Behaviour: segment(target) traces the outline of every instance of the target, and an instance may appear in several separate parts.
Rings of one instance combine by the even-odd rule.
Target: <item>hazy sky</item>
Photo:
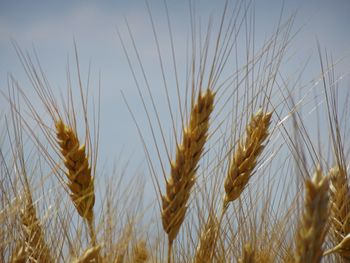
[[[161,78],[151,69],[159,63],[154,56],[155,45],[152,35],[152,31],[144,1],[8,1],[0,0],[0,90],[7,90],[7,73],[11,72],[25,86],[29,84],[10,41],[14,39],[23,50],[30,50],[34,46],[38,53],[42,65],[53,88],[63,89],[66,83],[65,76],[68,53],[71,58],[74,52],[73,39],[74,37],[78,46],[83,76],[87,77],[87,68],[90,62],[92,66],[91,75],[93,83],[97,84],[99,73],[101,71],[102,97],[101,101],[102,121],[100,156],[102,160],[116,156],[122,151],[125,156],[132,154],[142,154],[142,148],[135,127],[121,98],[120,90],[123,90],[137,117],[140,110],[139,100],[134,99],[136,89],[117,35],[117,27],[125,37],[126,31],[124,16],[129,21],[146,68],[150,70],[150,78],[154,77]],[[324,47],[337,58],[346,58],[339,70],[343,73],[350,69],[349,57],[350,51],[350,1],[346,0],[321,1],[317,0],[284,0],[284,17],[288,17],[293,11],[297,11],[295,30],[301,28],[291,47],[296,56],[306,60],[309,55],[312,59],[309,70],[313,75],[319,71],[316,48],[316,36]],[[255,4],[257,42],[268,36],[277,24],[283,2],[279,0],[255,0]],[[180,54],[186,51],[180,45],[185,42],[189,32],[189,23],[188,1],[168,1],[171,22],[174,30],[176,51]],[[164,7],[161,0],[149,0],[153,16],[154,16],[161,44],[169,47],[165,24]],[[202,16],[204,21],[210,13],[220,14],[224,1],[203,1],[196,1],[198,15]],[[7,111],[8,107],[2,104],[0,111]]]

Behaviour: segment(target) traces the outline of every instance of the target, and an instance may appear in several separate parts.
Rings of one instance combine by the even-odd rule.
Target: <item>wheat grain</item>
[[[225,193],[223,207],[224,212],[227,208],[229,203],[237,199],[243,191],[252,175],[257,162],[257,160],[264,148],[263,144],[269,134],[268,128],[271,120],[272,112],[264,113],[261,108],[256,114],[252,116],[250,123],[246,126],[246,138],[244,142],[240,141],[231,159],[230,165],[224,185]]]
[[[327,223],[329,215],[329,181],[327,176],[323,176],[321,169],[318,167],[311,181],[309,178],[305,183],[305,191],[306,189],[304,204],[304,212],[301,219],[296,237],[296,243],[295,262],[308,262],[313,263],[320,262],[323,252],[322,246],[328,229]]]
[[[177,148],[175,161],[171,162],[171,173],[169,178],[166,182],[166,195],[162,195],[162,221],[163,227],[168,236],[169,250],[169,259],[170,257],[172,244],[178,233],[181,225],[184,219],[187,208],[187,204],[192,187],[195,181],[195,174],[198,167],[199,160],[204,150],[204,145],[207,139],[208,133],[210,115],[213,109],[213,106],[215,94],[209,89],[203,94],[200,91],[196,102],[191,111],[189,125],[184,130],[182,142]]]

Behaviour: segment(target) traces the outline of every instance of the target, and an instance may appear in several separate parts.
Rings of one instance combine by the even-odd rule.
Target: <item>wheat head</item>
[[[133,251],[133,261],[131,262],[138,263],[144,263],[148,261],[149,257],[149,253],[147,248],[146,243],[145,241],[141,241],[137,243]]]
[[[240,141],[231,159],[230,166],[224,184],[225,192],[223,208],[226,210],[229,203],[237,199],[243,191],[252,175],[257,162],[257,160],[264,148],[263,144],[269,134],[269,128],[272,112],[263,112],[261,108],[256,114],[252,116],[250,122],[246,128],[246,138],[244,142]]]
[[[10,263],[26,263],[27,259],[27,257],[25,251],[25,244],[21,243],[18,243],[15,248],[11,255],[10,259]]]
[[[333,233],[335,240],[334,240],[336,244],[340,243],[346,235],[350,233],[350,195],[347,177],[346,173],[344,169],[338,166],[335,166],[330,171],[330,178],[331,182],[330,187],[331,213],[331,229]]]
[[[35,262],[43,263],[46,262],[54,262],[52,257],[48,246],[45,241],[44,234],[40,221],[36,215],[36,210],[34,206],[30,197],[29,196],[25,202],[24,208],[21,210],[20,217],[22,227],[25,238],[25,250],[21,253],[22,257],[25,255],[27,259],[29,259]]]
[[[242,256],[238,261],[238,263],[252,263],[259,262],[256,259],[255,251],[253,250],[251,245],[248,242],[243,248],[243,252]]]
[[[195,263],[199,263],[212,262],[212,259],[215,255],[215,243],[216,237],[218,233],[218,223],[216,217],[213,215],[209,215],[209,216],[208,220],[203,229],[201,233],[199,242],[197,247],[195,256],[194,261]]]
[[[171,246],[179,231],[180,227],[184,219],[187,208],[187,204],[192,187],[195,181],[195,174],[198,167],[199,160],[204,150],[204,145],[207,139],[209,126],[209,120],[211,112],[212,113],[215,94],[208,88],[203,95],[200,91],[199,93],[197,101],[191,110],[189,124],[184,130],[182,142],[177,148],[175,160],[171,162],[171,171],[170,176],[166,181],[166,194],[162,196],[162,222],[164,230],[168,236],[169,247],[171,250]]]
[[[295,262],[308,262],[313,263],[320,262],[323,254],[323,250],[322,246],[328,230],[327,224],[329,215],[329,181],[327,176],[323,176],[321,169],[318,167],[312,179],[306,180],[305,185],[304,210],[298,229],[296,237],[296,243]]]
[[[99,258],[101,247],[102,246],[98,245],[93,247],[92,247],[86,250],[81,257],[73,261],[73,263],[97,263],[99,262]]]
[[[64,158],[64,164],[68,171],[66,174],[68,178],[67,185],[71,192],[70,196],[80,216],[86,220],[92,245],[96,247],[96,235],[93,220],[94,222],[94,214],[93,209],[95,201],[94,184],[94,178],[91,173],[91,169],[89,166],[88,158],[85,152],[85,144],[80,145],[76,132],[71,128],[63,123],[63,122],[60,118],[55,124],[57,141],[60,147],[60,151]]]
[[[350,234],[346,235],[343,240],[338,244],[334,247],[324,252],[324,256],[334,253],[338,253],[342,258],[342,262],[349,262],[350,254],[350,249],[349,251],[350,243]]]
[[[74,130],[67,126],[60,120],[55,123],[56,129],[56,134],[58,143],[62,154],[64,158],[64,163],[68,171],[67,173],[68,181],[67,185],[71,192],[70,196],[80,216],[88,221],[92,221],[93,217],[93,208],[95,200],[94,189],[94,179],[91,174],[91,169],[89,166],[88,158],[85,153],[85,144],[80,145],[78,137]]]

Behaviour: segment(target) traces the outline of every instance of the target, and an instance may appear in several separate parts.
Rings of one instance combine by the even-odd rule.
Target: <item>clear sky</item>
[[[23,50],[30,50],[34,46],[38,53],[42,65],[53,88],[63,89],[66,83],[65,76],[68,53],[71,58],[74,52],[73,38],[77,41],[83,74],[86,78],[88,65],[91,61],[92,68],[91,73],[93,83],[97,84],[99,72],[101,72],[102,85],[101,110],[101,132],[100,159],[115,159],[122,152],[125,160],[132,154],[143,156],[142,147],[135,127],[121,98],[120,90],[122,89],[139,119],[143,118],[139,100],[134,100],[136,89],[117,35],[117,27],[125,37],[126,31],[124,16],[129,21],[150,77],[161,79],[152,69],[159,64],[154,55],[155,46],[152,36],[152,31],[147,12],[145,1],[72,1],[68,0],[56,1],[10,1],[0,0],[0,90],[6,90],[7,86],[6,81],[7,73],[11,72],[24,86],[29,85],[10,40],[14,39]],[[312,59],[309,70],[312,78],[319,72],[316,44],[316,36],[325,48],[337,58],[344,58],[344,63],[339,67],[341,74],[350,70],[349,56],[350,52],[350,1],[346,0],[284,0],[284,17],[288,17],[293,11],[297,11],[295,30],[302,27],[291,48],[296,58],[300,58],[300,64],[310,56]],[[278,21],[283,0],[255,0],[255,4],[257,42],[261,41],[272,32]],[[180,54],[184,52],[183,45],[189,33],[189,23],[188,1],[172,1],[168,1],[171,22],[174,30],[176,51]],[[161,0],[149,0],[158,31],[161,45],[169,47],[165,24],[164,6]],[[197,0],[197,13],[205,19],[210,13],[219,14],[224,1],[205,1]],[[1,103],[0,111],[7,111],[8,107]]]

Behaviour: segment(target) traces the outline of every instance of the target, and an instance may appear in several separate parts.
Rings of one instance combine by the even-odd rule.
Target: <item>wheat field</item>
[[[293,46],[303,28],[297,22],[297,13],[284,15],[282,7],[278,21],[261,42],[256,39],[256,13],[254,1],[228,1],[221,1],[211,17],[200,13],[200,1],[188,1],[186,39],[177,38],[178,29],[170,1],[162,1],[163,20],[157,20],[151,0],[145,2],[144,11],[150,24],[144,32],[132,25],[132,18],[124,18],[114,32],[118,48],[123,55],[122,66],[128,74],[128,88],[115,83],[126,118],[119,119],[113,106],[104,111],[104,97],[103,74],[93,80],[94,71],[80,54],[80,48],[85,45],[77,39],[72,40],[73,54],[67,61],[64,87],[58,88],[50,79],[40,58],[40,49],[26,50],[14,38],[12,46],[27,81],[17,78],[17,71],[7,74],[6,87],[0,87],[2,99],[0,141],[0,262],[30,262],[118,263],[167,262],[221,263],[232,262],[248,263],[261,262],[350,262],[350,197],[348,176],[350,157],[350,105],[349,72],[339,73],[338,66],[348,57],[334,58],[321,41],[315,40],[314,47],[318,69],[315,75],[307,75],[307,58],[301,59]],[[137,154],[125,156],[127,151],[115,142],[122,142],[121,132],[105,138],[106,132],[115,124],[122,131],[128,122],[132,124]],[[144,48],[138,39],[138,34],[146,34],[153,44],[150,49]],[[103,146],[113,148],[117,156],[112,156]],[[111,166],[106,157],[116,161]]]

